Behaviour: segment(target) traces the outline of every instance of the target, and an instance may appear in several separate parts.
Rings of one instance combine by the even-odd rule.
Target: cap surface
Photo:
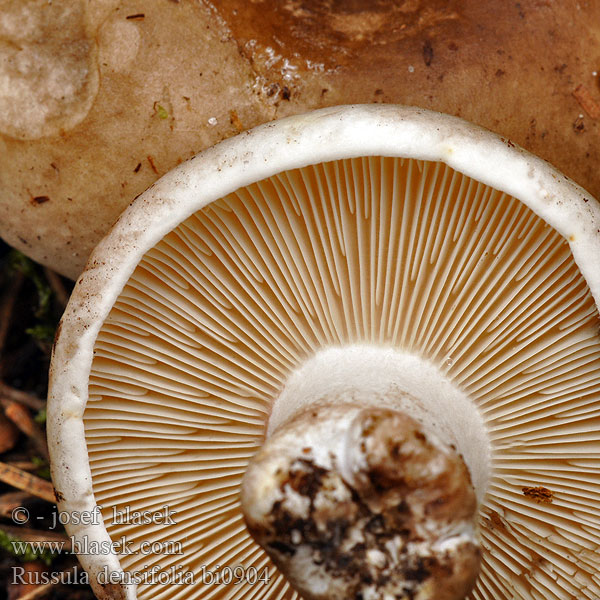
[[[127,205],[153,182],[182,161],[225,138],[274,119],[327,106],[354,103],[403,103],[457,115],[494,131],[547,160],[598,197],[600,193],[598,132],[600,97],[598,75],[600,6],[597,2],[521,0],[513,4],[498,0],[415,0],[400,3],[370,0],[281,2],[277,0],[210,2],[85,1],[3,0],[0,22],[0,236],[33,258],[75,279],[81,273],[89,254]]]

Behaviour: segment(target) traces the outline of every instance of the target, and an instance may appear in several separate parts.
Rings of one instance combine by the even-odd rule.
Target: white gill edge
[[[93,357],[92,352],[97,335],[112,306],[143,255],[171,230],[203,206],[240,188],[279,172],[321,162],[363,156],[401,157],[442,162],[462,173],[519,199],[565,238],[596,302],[600,307],[600,204],[588,193],[545,162],[497,135],[454,117],[417,108],[392,105],[361,105],[328,108],[266,124],[210,148],[168,173],[131,204],[94,251],[75,288],[64,315],[51,366],[48,411],[48,433],[54,485],[64,500],[58,503],[61,510],[91,512],[95,503],[82,419],[87,400],[87,386]],[[101,597],[105,593],[95,582],[95,574],[107,567],[109,571],[122,571],[117,555],[80,556],[81,563],[89,573],[96,593]],[[108,542],[110,538],[103,524],[66,526],[69,535]],[[124,598],[135,598],[135,589],[131,585],[124,590]]]

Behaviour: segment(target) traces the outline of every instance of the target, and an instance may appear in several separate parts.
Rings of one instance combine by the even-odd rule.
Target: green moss
[[[34,420],[37,424],[41,425],[45,425],[47,417],[46,409],[44,408],[39,410],[37,414],[35,415]]]
[[[36,473],[37,476],[50,481],[51,477],[49,465],[46,460],[42,458],[37,456],[32,456],[31,461],[37,466]]]
[[[44,543],[36,543],[24,542],[0,529],[0,548],[4,550],[8,553],[18,558],[23,562],[29,562],[35,560],[41,560],[48,566],[50,566],[56,555],[44,547]],[[39,548],[44,548],[43,551]]]
[[[38,341],[43,342],[52,343],[54,337],[55,331],[55,327],[51,325],[42,324],[38,324],[33,327],[25,329],[25,333],[31,336]]]
[[[36,264],[19,251],[13,249],[10,253],[9,260],[11,267],[14,271],[20,272],[33,283],[36,289],[38,297],[38,307],[34,315],[38,318],[42,318],[48,315],[51,303],[53,293],[51,288],[46,280],[40,273]]]

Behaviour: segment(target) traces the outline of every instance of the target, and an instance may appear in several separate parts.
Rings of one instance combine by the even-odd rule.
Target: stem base
[[[283,426],[268,440],[255,457],[246,473],[242,488],[242,504],[248,529],[299,593],[308,600],[411,598],[415,600],[462,600],[474,585],[478,570],[480,552],[473,526],[477,504],[467,467],[455,450],[410,417],[398,411],[347,404],[313,406]]]

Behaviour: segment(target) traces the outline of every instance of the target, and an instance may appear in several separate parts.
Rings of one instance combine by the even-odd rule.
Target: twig
[[[0,397],[0,403],[7,417],[17,426],[19,430],[26,434],[33,442],[41,456],[47,460],[49,460],[47,441],[43,432],[34,421],[27,409],[17,402],[6,398]]]
[[[16,488],[27,492],[33,495],[52,503],[56,502],[55,492],[52,484],[38,477],[0,461],[0,480]]]
[[[63,571],[63,574],[58,576],[58,582],[54,583],[51,581],[45,584],[40,585],[25,595],[20,597],[18,600],[38,600],[48,595],[55,587],[55,586],[63,581],[70,581],[72,577],[76,576],[78,567],[75,564],[74,566]]]
[[[31,437],[33,437],[36,433],[36,425],[27,409],[22,405],[10,399],[4,397],[0,397],[0,403],[6,415],[22,432]]]
[[[8,597],[12,600],[21,600],[39,589],[40,585],[37,581],[43,573],[47,573],[48,568],[39,561],[26,561],[22,566],[24,577],[13,577],[10,585]]]
[[[33,590],[24,595],[19,596],[17,600],[38,600],[47,596],[52,591],[55,584],[50,581],[50,582],[36,586]]]
[[[0,453],[6,452],[14,448],[19,437],[19,431],[12,421],[10,420],[0,412]]]
[[[31,394],[11,387],[0,380],[0,397],[17,402],[37,411],[43,409],[46,405],[45,401]]]
[[[12,517],[13,510],[16,508],[21,507],[35,499],[36,498],[25,492],[9,492],[4,494],[0,495],[0,517],[4,517],[8,518]]]
[[[44,269],[45,276],[59,303],[62,306],[63,310],[66,306],[69,298],[69,294],[64,285],[59,275],[54,271],[46,267]]]
[[[19,460],[6,460],[5,464],[18,469],[26,471],[34,471],[40,468],[40,465],[35,463],[31,461]]]

